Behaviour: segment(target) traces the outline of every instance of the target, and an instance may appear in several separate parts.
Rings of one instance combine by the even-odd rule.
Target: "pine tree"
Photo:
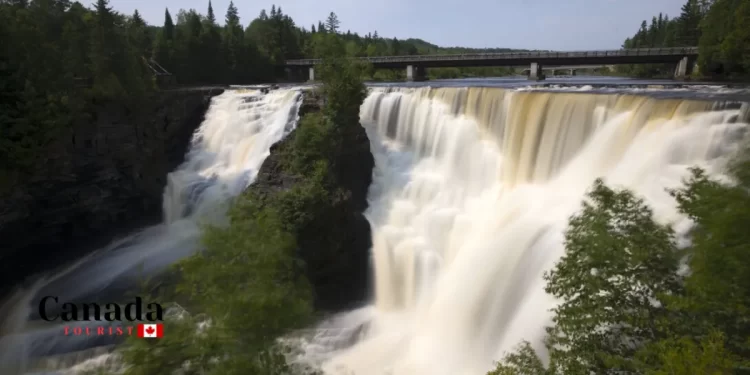
[[[141,16],[137,9],[135,10],[133,15],[131,18],[129,26],[129,34],[131,43],[136,49],[137,56],[149,56],[151,52],[152,42],[150,35],[148,32],[146,23]]]
[[[207,18],[209,24],[214,25],[216,22],[216,20],[212,6],[212,2],[209,0]]]
[[[234,70],[238,69],[242,55],[243,39],[244,33],[241,26],[237,8],[235,6],[231,0],[225,16],[224,36],[223,40],[226,54],[226,61],[229,69]],[[275,6],[272,10],[272,14],[276,14]]]
[[[330,12],[330,13],[326,21],[326,29],[331,32],[333,33],[337,33],[340,23],[337,16],[334,12]]]
[[[152,56],[155,61],[167,71],[172,73],[175,67],[173,62],[174,52],[173,50],[174,46],[174,25],[172,18],[168,9],[166,9],[164,23],[161,31],[158,33],[156,41],[154,44]]]
[[[312,24],[311,27],[311,33],[314,34],[316,33],[316,29],[314,24]]]
[[[391,42],[391,52],[393,55],[397,55],[401,54],[401,48],[400,43],[397,38],[394,37],[392,41]]]
[[[124,91],[122,86],[122,82],[118,78],[119,75],[124,73],[122,57],[122,46],[115,28],[115,16],[109,4],[108,0],[98,0],[95,6],[95,15],[94,30],[91,49],[91,57],[95,91],[102,96],[108,97],[122,94]]]
[[[678,22],[678,28],[677,43],[681,46],[697,46],[700,38],[700,31],[699,27],[703,16],[702,10],[698,0],[688,0],[682,7]]]

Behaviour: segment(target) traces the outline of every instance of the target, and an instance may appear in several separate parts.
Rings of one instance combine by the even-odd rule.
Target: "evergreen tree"
[[[130,43],[135,49],[135,53],[140,57],[147,57],[151,55],[153,42],[145,21],[143,19],[137,10],[135,10],[128,26],[129,30]]]
[[[326,21],[326,29],[331,32],[333,33],[337,33],[340,23],[337,16],[334,12],[330,12],[330,13]]]
[[[209,1],[207,15],[207,20],[210,25],[214,25],[216,24],[216,20],[212,6],[212,4],[210,0]]]
[[[172,18],[168,9],[165,9],[165,18],[163,28],[163,32],[166,38],[166,39],[170,41],[174,39],[174,24]]]
[[[679,46],[697,46],[700,38],[700,30],[699,26],[703,16],[699,0],[687,0],[687,2],[682,6],[680,15],[678,19],[678,32],[676,40]]]
[[[394,37],[392,41],[391,42],[391,53],[394,55],[400,55],[401,53],[401,47],[400,43],[397,38]]]
[[[240,67],[242,53],[244,33],[241,26],[237,8],[236,8],[231,0],[226,13],[223,39],[227,65],[230,70],[236,72]],[[275,13],[275,7],[272,11],[272,17]]]

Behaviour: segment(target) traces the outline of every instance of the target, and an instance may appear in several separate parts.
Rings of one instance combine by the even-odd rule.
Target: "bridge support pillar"
[[[314,67],[309,67],[308,81],[310,82],[314,82],[315,80],[315,72]]]
[[[543,73],[541,64],[534,62],[533,61],[530,65],[529,73],[528,78],[530,80],[544,80],[545,78],[544,74]]]
[[[574,69],[570,69],[570,76],[576,76],[576,70]]]
[[[677,65],[675,72],[675,79],[688,79],[692,71],[693,62],[687,55],[681,59]]]
[[[416,65],[407,65],[406,70],[406,80],[410,82],[415,81],[422,81],[426,80],[426,73],[424,68]]]

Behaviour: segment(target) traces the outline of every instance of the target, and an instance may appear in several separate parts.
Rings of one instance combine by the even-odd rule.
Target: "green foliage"
[[[138,12],[128,17],[114,11],[107,0],[97,0],[90,10],[80,3],[62,0],[0,1],[0,37],[4,41],[0,56],[0,182],[32,171],[49,144],[68,132],[75,122],[85,122],[93,108],[104,100],[125,102],[136,109],[155,87],[155,83],[163,87],[173,84],[241,84],[273,81],[284,77],[285,73],[276,67],[287,59],[329,56],[333,47],[337,56],[367,56],[506,51],[507,49],[483,50],[439,47],[417,39],[402,40],[382,38],[376,32],[361,36],[356,33],[339,32],[340,20],[331,11],[325,24],[318,22],[317,30],[298,27],[279,7],[272,6],[270,17],[265,10],[244,29],[235,3],[229,3],[223,27],[218,25],[212,4],[208,2],[205,16],[191,9],[177,11],[175,20],[166,8],[163,24],[157,27],[147,25]],[[371,67],[354,67],[341,79],[352,80],[355,74],[377,80],[399,80],[404,78],[404,71],[376,71]],[[432,77],[441,78],[504,74],[506,70],[468,69],[436,70]],[[172,76],[155,76],[150,66],[154,62],[167,70]],[[355,92],[350,101],[355,103],[361,96]],[[340,118],[335,122],[350,123]],[[344,65],[334,62],[332,67]]]
[[[322,94],[326,99],[324,114],[335,128],[359,124],[359,117],[360,105],[368,94],[362,80],[362,73],[367,66],[350,60],[345,57],[345,45],[339,37],[333,34],[327,34],[323,43],[319,47],[323,60],[316,70],[324,83],[322,90]]]
[[[750,231],[750,147],[745,147],[730,163],[728,170],[733,180],[731,184],[724,184],[710,178],[696,167],[683,186],[670,192],[677,202],[680,211],[694,221],[690,246],[680,251],[676,249],[670,230],[653,222],[649,208],[627,191],[613,191],[597,181],[581,213],[572,217],[566,235],[566,256],[546,275],[548,292],[561,299],[562,303],[554,311],[554,326],[548,328],[547,349],[550,354],[550,366],[542,368],[536,353],[526,344],[504,359],[491,374],[590,374],[625,373],[654,375],[709,374],[744,374],[750,371],[750,285]],[[685,277],[677,277],[678,258],[688,262],[689,272]]]
[[[667,339],[652,345],[652,350],[658,358],[658,365],[644,372],[648,375],[692,375],[696,374],[715,375],[727,375],[734,374],[737,365],[743,361],[732,354],[725,348],[723,335],[717,331],[713,331],[698,343],[687,337],[676,339]]]
[[[572,217],[565,238],[566,253],[553,270],[545,275],[547,292],[563,301],[554,311],[554,326],[548,332],[554,355],[559,357],[561,370],[565,373],[586,373],[590,371],[599,374],[611,373],[632,369],[631,359],[639,343],[659,337],[658,324],[666,310],[654,302],[660,298],[659,293],[674,293],[678,291],[677,264],[677,252],[671,229],[653,222],[651,209],[627,190],[615,191],[605,186],[601,180],[597,180],[588,196],[591,202],[584,202],[582,213]]]
[[[112,11],[106,1],[98,1],[93,10],[87,10],[81,4],[64,1],[39,1],[0,3],[0,33],[3,43],[0,53],[0,94],[2,98],[0,124],[0,175],[18,175],[32,173],[35,166],[45,154],[48,145],[70,131],[75,121],[86,120],[91,109],[102,101],[127,99],[127,105],[142,99],[152,87],[152,78],[136,52],[147,44],[140,19],[135,17],[130,21]]]
[[[682,7],[680,16],[671,20],[660,14],[658,19],[654,17],[650,25],[644,20],[638,32],[631,38],[626,39],[623,48],[637,48],[699,46],[699,60],[700,74],[720,78],[746,78],[750,73],[750,56],[745,47],[750,41],[750,0],[687,0]],[[669,77],[674,70],[673,64],[646,64],[644,65],[627,65],[618,67],[618,72],[643,77]]]
[[[552,375],[556,374],[556,368],[554,365],[545,367],[542,361],[528,342],[522,342],[515,352],[507,354],[502,361],[497,363],[495,369],[487,373],[487,375]]]
[[[185,366],[190,374],[277,374],[306,373],[310,370],[287,365],[285,358],[288,349],[277,341],[279,337],[310,323],[313,316],[313,292],[307,277],[321,270],[322,259],[336,259],[330,254],[342,250],[343,246],[325,219],[335,213],[343,198],[330,165],[335,165],[337,156],[332,151],[340,144],[341,128],[359,125],[336,123],[337,119],[347,119],[354,108],[362,104],[344,96],[358,93],[365,87],[355,77],[356,69],[343,65],[343,60],[326,60],[323,65],[338,68],[324,73],[324,88],[331,97],[324,112],[306,115],[301,121],[290,142],[285,142],[275,151],[284,173],[295,181],[291,188],[272,192],[250,189],[235,200],[229,211],[229,226],[207,228],[204,237],[205,250],[178,263],[177,269],[180,279],[172,297],[184,303],[193,314],[171,319],[168,325],[169,335],[154,341],[131,339],[121,352],[127,367],[126,375],[160,375]],[[322,249],[318,258],[300,258],[300,248],[316,246]],[[279,15],[281,10],[272,9],[272,15]]]
[[[687,294],[675,299],[676,310],[680,312],[681,319],[677,328],[683,328],[683,334],[694,336],[706,336],[714,329],[720,330],[726,337],[728,351],[750,359],[750,284],[750,267],[746,264],[750,253],[750,235],[747,230],[750,226],[750,164],[747,157],[750,153],[746,150],[743,157],[738,159],[731,168],[736,181],[736,186],[726,186],[710,179],[701,171],[696,169],[685,187],[672,192],[680,205],[681,211],[690,216],[697,224],[692,234],[692,241],[690,263],[691,275],[686,281]]]

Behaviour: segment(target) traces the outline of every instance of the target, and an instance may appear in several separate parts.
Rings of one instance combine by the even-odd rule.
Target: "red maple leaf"
[[[155,331],[155,329],[153,327],[149,326],[149,327],[145,329],[145,332],[150,335],[154,333]]]

